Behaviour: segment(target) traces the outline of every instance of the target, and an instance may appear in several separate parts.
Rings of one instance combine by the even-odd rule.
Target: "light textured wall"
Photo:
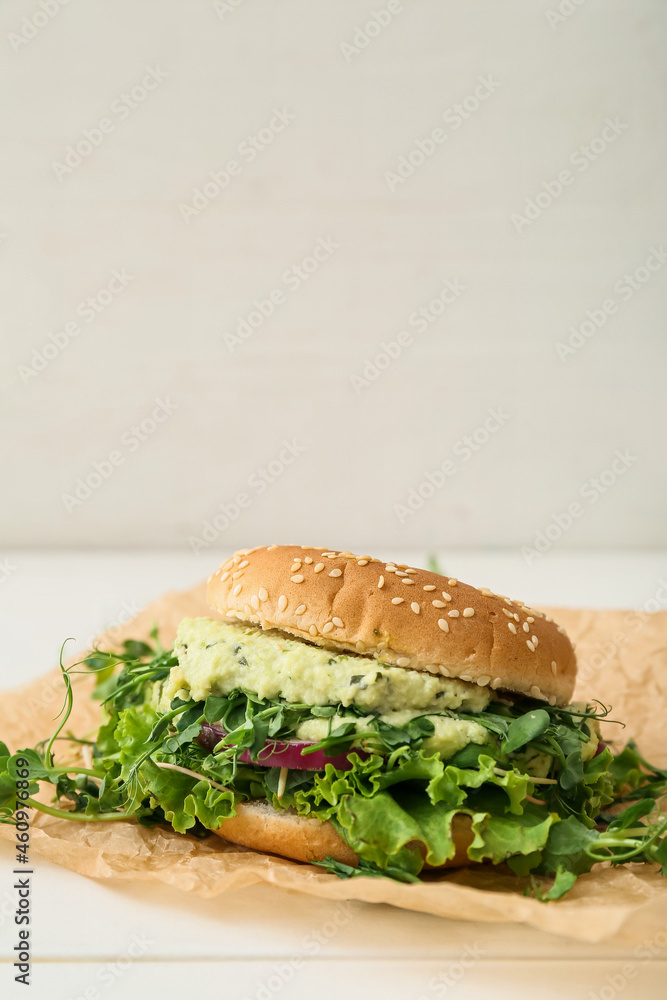
[[[667,6],[663,0],[497,0],[370,2],[123,0],[5,2],[0,10],[1,151],[0,290],[4,313],[2,370],[3,464],[1,544],[229,546],[292,539],[365,549],[381,546],[665,545],[665,291],[667,263],[665,64]],[[236,331],[252,311],[256,327],[245,340]],[[268,487],[259,470],[272,462],[275,479]]]

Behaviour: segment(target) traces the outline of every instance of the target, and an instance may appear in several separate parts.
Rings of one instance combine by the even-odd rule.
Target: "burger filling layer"
[[[384,663],[376,659],[349,653],[337,653],[288,636],[276,630],[263,631],[246,625],[230,624],[203,618],[184,619],[179,627],[174,649],[180,664],[173,669],[162,694],[168,702],[176,696],[199,701],[211,694],[224,695],[239,687],[252,691],[263,698],[281,698],[289,702],[321,706],[334,704],[355,705],[380,714],[408,709],[424,712],[452,709],[474,714],[483,711],[490,701],[489,689],[457,680]]]
[[[199,702],[211,695],[224,696],[239,688],[269,699],[282,699],[288,703],[314,706],[339,705],[337,721],[347,721],[344,708],[355,706],[392,725],[402,725],[419,716],[427,716],[433,724],[433,732],[424,743],[424,748],[448,757],[470,743],[485,744],[489,738],[487,729],[476,722],[452,717],[455,712],[474,715],[483,711],[490,702],[490,690],[455,679],[391,665],[375,659],[351,653],[334,652],[273,630],[264,631],[258,628],[201,618],[183,620],[180,624],[174,649],[179,660],[157,694],[160,711],[166,711],[174,698]],[[330,719],[312,718],[302,722],[295,734],[298,739],[316,741],[325,737]],[[368,719],[356,715],[353,721],[360,732],[367,728]]]

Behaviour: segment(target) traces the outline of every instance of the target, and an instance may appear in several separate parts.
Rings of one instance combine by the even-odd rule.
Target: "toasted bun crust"
[[[428,571],[350,553],[305,546],[271,546],[239,551],[208,579],[207,600],[217,613],[269,629],[276,628],[314,644],[374,656],[397,666],[438,673],[494,689],[503,689],[561,705],[570,702],[576,678],[576,661],[573,647],[564,630],[549,617],[523,603]]]
[[[237,804],[235,816],[227,819],[216,833],[227,841],[263,852],[268,852],[303,862],[320,861],[329,856],[340,862],[356,867],[358,863],[358,856],[343,840],[330,822],[323,822],[314,818],[300,817],[292,810],[276,811],[268,801],[258,800]],[[442,867],[461,867],[472,863],[467,856],[467,848],[473,839],[468,815],[458,814],[453,818],[452,832],[457,854]]]

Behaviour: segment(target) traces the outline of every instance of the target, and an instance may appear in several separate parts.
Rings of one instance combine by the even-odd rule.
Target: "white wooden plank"
[[[663,1000],[667,964],[663,959],[651,962],[527,960],[520,963],[494,960],[480,962],[470,951],[451,961],[352,961],[308,959],[299,964],[292,961],[162,962],[133,961],[129,956],[120,954],[110,962],[74,964],[34,963],[31,1000],[144,1000],[148,997],[188,998],[198,994],[229,1000],[303,1000],[310,997],[326,1000],[368,1000],[372,997],[394,1000],[437,1000],[450,995],[459,1000],[562,1000],[563,996],[581,1000],[658,1000]],[[2,995],[10,1000],[27,994],[23,987],[2,984]],[[0,965],[0,977],[7,981],[12,972],[9,967]]]

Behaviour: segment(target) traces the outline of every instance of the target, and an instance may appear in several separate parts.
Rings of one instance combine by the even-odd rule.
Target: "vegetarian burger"
[[[656,861],[667,875],[667,820],[659,810],[667,789],[667,772],[646,763],[632,743],[615,755],[599,738],[599,720],[609,711],[599,704],[570,704],[576,671],[573,647],[561,627],[524,603],[410,566],[320,548],[272,546],[236,552],[209,580],[208,599],[218,617],[182,620],[173,649],[163,649],[154,629],[151,642],[128,638],[119,651],[94,650],[83,663],[97,675],[93,697],[101,699],[105,714],[94,742],[66,729],[75,693],[68,668],[61,667],[66,690],[65,707],[52,739],[14,754],[0,741],[0,822],[25,823],[30,808],[46,813],[45,822],[64,819],[170,825],[176,832],[204,836],[216,832],[232,843],[320,865],[340,877],[382,876],[416,882],[424,868],[506,861],[516,875],[530,875],[537,898],[557,899],[597,862]],[[37,795],[44,782],[56,789],[51,806]],[[546,892],[532,875],[555,876]]]
[[[179,627],[174,653],[179,660],[154,696],[159,713],[184,703],[200,706],[205,718],[196,740],[201,755],[224,785],[235,792],[234,813],[216,831],[228,841],[295,859],[355,866],[361,861],[413,875],[425,864],[436,867],[532,853],[543,847],[559,810],[535,790],[572,794],[557,783],[562,770],[576,771],[577,797],[584,788],[584,764],[593,759],[598,747],[598,724],[584,708],[566,716],[567,747],[546,743],[544,734],[572,695],[576,672],[574,649],[563,629],[550,618],[522,603],[438,574],[398,563],[318,548],[276,545],[237,552],[208,580],[207,601],[224,620],[185,619]],[[598,772],[584,793],[592,806],[599,802]]]

